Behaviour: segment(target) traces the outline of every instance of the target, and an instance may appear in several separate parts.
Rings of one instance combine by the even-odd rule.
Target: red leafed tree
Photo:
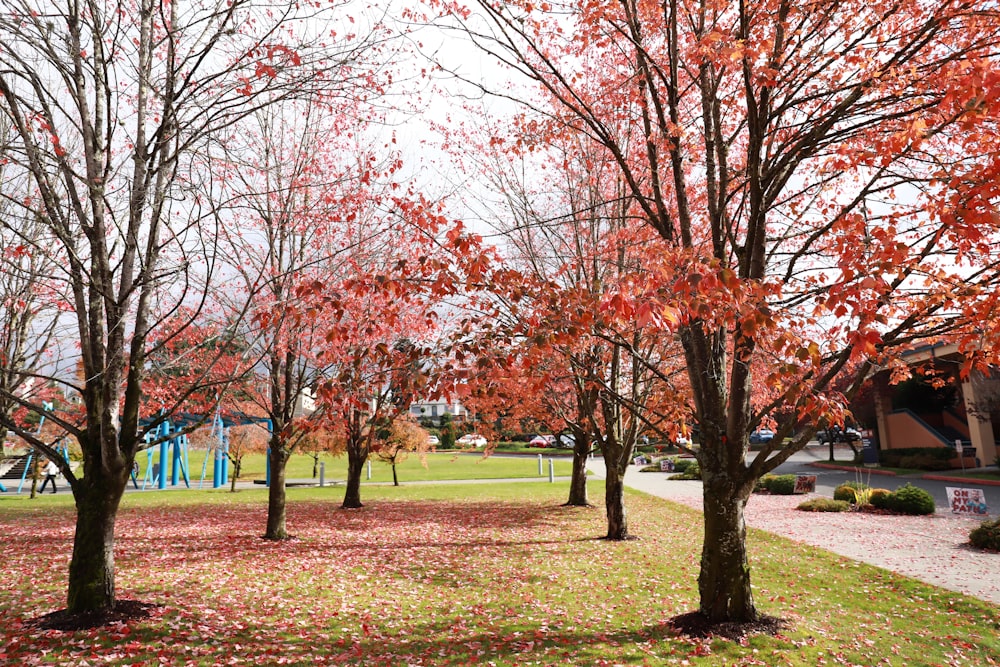
[[[211,422],[218,406],[230,402],[224,399],[245,393],[247,377],[257,360],[252,357],[253,352],[245,339],[241,338],[232,323],[225,319],[225,313],[214,317],[206,308],[195,314],[190,307],[183,306],[149,337],[150,348],[147,354],[147,373],[143,388],[145,412],[151,416],[160,411],[164,416],[183,411],[193,418],[190,428],[194,429]]]
[[[998,69],[996,59],[1000,17],[988,2],[794,2],[783,0],[736,2],[622,0],[591,3],[476,3],[493,30],[469,28],[466,33],[542,87],[546,99],[530,98],[536,110],[576,131],[606,151],[634,203],[633,221],[656,231],[672,271],[659,279],[667,288],[661,303],[675,310],[701,439],[698,455],[704,481],[705,538],[699,580],[699,616],[710,623],[754,621],[759,617],[751,589],[743,511],[758,477],[781,464],[811,436],[807,428],[846,402],[832,382],[849,373],[848,395],[876,368],[890,364],[893,347],[950,336],[971,353],[973,344],[995,351],[995,341],[982,333],[981,313],[996,311],[998,229],[995,206]],[[747,439],[756,426],[780,411],[790,415],[771,444],[750,458]],[[772,400],[754,404],[755,387],[768,386]]]
[[[268,446],[269,436],[265,428],[259,424],[246,424],[229,427],[228,446],[226,454],[232,466],[232,470],[230,491],[235,492],[237,483],[241,475],[244,456],[248,454],[265,452]]]
[[[624,502],[624,476],[641,432],[647,429],[669,430],[691,409],[677,391],[679,347],[666,325],[674,316],[672,309],[651,307],[661,296],[657,282],[664,269],[654,251],[655,231],[637,234],[627,222],[634,212],[633,201],[610,159],[553,123],[515,123],[522,130],[509,141],[493,142],[487,173],[510,207],[510,219],[501,230],[509,243],[504,249],[517,278],[498,294],[514,338],[525,341],[520,356],[525,373],[544,374],[545,406],[573,430],[576,443],[570,504],[586,504],[586,458],[595,443],[603,455],[607,472],[605,492],[609,539],[628,539],[629,535]],[[517,174],[538,170],[529,181]],[[523,165],[545,165],[545,169],[525,169]],[[555,386],[566,392],[560,397],[553,395]]]
[[[299,447],[301,452],[311,457],[313,461],[312,477],[316,478],[319,471],[320,457],[325,454],[336,455],[342,454],[344,450],[342,439],[336,437],[324,428],[310,428],[308,433],[303,439]]]
[[[382,428],[379,437],[379,446],[373,451],[377,459],[391,466],[394,486],[399,486],[397,471],[397,465],[405,460],[412,452],[421,456],[422,460],[426,459],[425,454],[431,450],[428,433],[410,416],[405,414],[395,418],[387,428]]]
[[[164,326],[178,306],[201,304],[214,289],[216,199],[209,191],[211,170],[224,164],[219,150],[232,126],[247,115],[278,100],[336,88],[346,91],[358,80],[359,54],[384,34],[377,30],[354,32],[335,24],[337,4],[264,7],[249,0],[197,0],[188,4],[156,0],[56,3],[45,0],[10,0],[0,15],[0,97],[0,114],[11,129],[5,155],[7,172],[30,183],[17,198],[10,197],[4,180],[4,200],[21,207],[23,213],[0,220],[8,231],[35,214],[53,242],[33,247],[60,268],[53,274],[65,293],[74,332],[64,348],[76,351],[83,370],[80,384],[57,373],[53,380],[72,385],[82,398],[84,419],[56,412],[48,416],[79,442],[83,455],[83,476],[61,466],[76,500],[77,525],[68,581],[67,604],[69,613],[105,612],[116,605],[114,542],[117,509],[144,432],[140,424],[151,333]],[[33,442],[53,459],[56,452],[41,442]],[[317,41],[316,34],[345,35]]]
[[[245,310],[241,331],[258,363],[246,391],[257,416],[268,418],[272,427],[268,451],[270,475],[266,539],[287,538],[285,472],[288,459],[310,436],[310,432],[323,426],[323,406],[312,406],[315,388],[337,364],[323,355],[328,332],[336,326],[341,301],[326,299],[326,291],[367,269],[354,262],[362,249],[378,243],[379,229],[367,224],[376,215],[393,190],[398,157],[384,147],[381,157],[364,138],[358,121],[365,107],[357,96],[347,103],[319,95],[307,102],[284,103],[256,113],[226,147],[232,170],[222,188],[232,193],[233,220],[222,229],[223,242],[240,286],[224,298],[233,319]]]
[[[370,455],[384,444],[378,437],[379,426],[390,423],[408,410],[411,403],[425,392],[428,381],[429,350],[426,336],[435,325],[432,313],[411,282],[389,273],[394,264],[390,252],[380,257],[365,253],[365,270],[374,273],[369,277],[350,278],[331,288],[334,295],[326,297],[326,307],[336,313],[335,321],[326,334],[326,343],[319,356],[327,368],[326,377],[318,386],[318,397],[332,431],[342,437],[348,459],[348,470],[343,508],[361,508],[360,484],[364,465]],[[394,246],[400,248],[400,238],[396,236]],[[380,237],[388,242],[390,235]]]

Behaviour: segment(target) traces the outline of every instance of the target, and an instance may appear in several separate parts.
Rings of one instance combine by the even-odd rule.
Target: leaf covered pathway
[[[629,495],[631,523],[641,540],[621,543],[602,542],[602,511],[558,506],[565,489],[513,484],[517,491],[493,497],[489,486],[449,487],[449,493],[463,500],[372,500],[363,510],[345,511],[319,491],[293,492],[288,515],[294,540],[275,542],[261,540],[264,507],[260,493],[170,495],[171,507],[126,506],[120,516],[117,549],[119,597],[157,605],[149,619],[74,633],[37,629],[32,620],[62,607],[74,518],[69,508],[0,509],[2,576],[0,583],[0,665],[269,664],[435,665],[682,664],[874,664],[872,650],[885,651],[880,664],[1000,665],[998,608],[763,534],[751,535],[761,611],[790,620],[786,636],[749,638],[741,643],[677,638],[666,621],[695,607],[701,521],[692,510],[637,494]]]

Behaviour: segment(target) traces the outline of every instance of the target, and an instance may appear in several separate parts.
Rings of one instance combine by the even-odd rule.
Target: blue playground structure
[[[169,464],[170,486],[177,486],[182,478],[186,488],[191,488],[189,456],[189,440],[185,430],[202,421],[204,416],[180,413],[167,418],[162,414],[142,420],[141,425],[148,426],[158,420],[157,427],[144,435],[146,459],[145,466],[140,466],[141,450],[134,463],[130,476],[134,488],[144,490],[148,488],[166,489]],[[217,489],[229,483],[229,429],[233,426],[256,424],[266,424],[269,434],[272,429],[271,419],[250,416],[243,414],[228,416],[217,410],[210,426],[213,443],[207,451],[203,463],[199,489],[203,487],[207,472],[208,460],[213,460],[212,488]],[[16,492],[21,493],[36,453],[32,449],[27,456],[26,463]],[[68,446],[58,443],[54,446],[68,462],[69,458]],[[37,433],[40,433],[46,418],[42,413]],[[267,484],[270,484],[270,462],[268,456],[267,469]],[[0,492],[6,492],[7,488],[0,482]],[[52,404],[46,403],[46,410],[52,410]]]
[[[157,428],[146,436],[147,443],[159,443],[159,464],[153,462],[153,445],[146,446],[147,458],[141,489],[154,485],[159,489],[166,489],[166,474],[164,462],[170,460],[170,486],[176,486],[181,475],[186,486],[190,489],[188,439],[183,430],[202,420],[202,416],[182,413],[174,416],[173,420],[164,419]],[[213,443],[206,452],[198,488],[203,488],[210,459],[213,463],[212,488],[217,489],[229,483],[229,429],[234,426],[266,423],[269,433],[273,427],[270,419],[250,416],[245,414],[224,415],[218,409],[210,424]],[[133,469],[133,485],[138,489],[137,472]],[[268,463],[268,481],[271,476]],[[171,433],[178,433],[174,438]]]
[[[27,455],[22,473],[15,493],[20,494],[28,476],[28,472],[31,470],[36,454],[35,450],[31,449]],[[40,434],[44,425],[46,417],[45,412],[53,410],[55,405],[51,402],[43,402],[43,407],[44,411],[40,414],[39,424],[35,433]],[[68,446],[58,441],[53,446],[68,463],[69,455]],[[7,488],[0,482],[0,492],[7,492]]]

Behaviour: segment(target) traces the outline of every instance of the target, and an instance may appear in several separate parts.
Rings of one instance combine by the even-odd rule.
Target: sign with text
[[[988,514],[988,509],[984,493],[982,489],[973,489],[950,487],[946,487],[948,498],[952,513],[959,514],[965,514],[984,515]]]
[[[815,489],[817,477],[814,475],[797,475],[793,493],[797,494],[814,493]]]
[[[674,464],[673,460],[669,459],[662,459],[660,462],[660,468],[662,472],[670,472],[674,471]]]

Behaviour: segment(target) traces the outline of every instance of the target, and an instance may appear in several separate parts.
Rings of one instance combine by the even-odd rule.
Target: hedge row
[[[950,468],[949,461],[956,456],[956,451],[950,446],[921,448],[916,447],[906,448],[898,448],[879,451],[879,458],[881,465],[889,467],[923,469],[930,470],[946,470]]]

